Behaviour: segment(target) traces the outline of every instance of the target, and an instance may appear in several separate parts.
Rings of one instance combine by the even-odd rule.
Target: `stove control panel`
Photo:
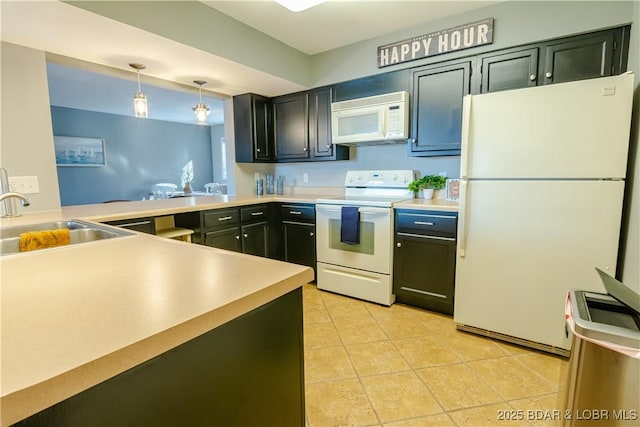
[[[345,187],[356,187],[369,188],[373,187],[388,188],[406,188],[409,182],[415,180],[415,173],[411,170],[351,170],[346,172]]]

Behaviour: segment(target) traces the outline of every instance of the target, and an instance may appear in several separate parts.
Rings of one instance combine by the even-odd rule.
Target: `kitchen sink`
[[[68,221],[60,221],[10,227],[0,229],[0,255],[2,256],[20,253],[19,246],[20,234],[27,232],[34,231],[61,229],[68,229],[70,237],[70,245],[78,244],[101,240],[133,235],[133,233],[79,220],[72,220]]]

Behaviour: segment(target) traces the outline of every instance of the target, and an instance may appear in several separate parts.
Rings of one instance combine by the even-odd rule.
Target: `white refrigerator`
[[[561,354],[566,354],[572,344],[565,330],[564,306],[567,291],[572,288],[605,292],[594,267],[598,267],[614,276],[616,269],[630,131],[634,75],[629,73],[624,75],[470,96],[464,98],[460,198],[454,319],[459,329],[491,336]]]

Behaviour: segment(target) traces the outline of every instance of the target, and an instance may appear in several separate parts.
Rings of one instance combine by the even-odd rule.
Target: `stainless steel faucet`
[[[28,198],[22,194],[15,192],[11,192],[9,186],[7,169],[0,168],[0,201],[3,213],[0,217],[15,217],[20,216],[14,203],[14,199],[17,199],[21,201],[22,206],[29,206],[30,202]]]

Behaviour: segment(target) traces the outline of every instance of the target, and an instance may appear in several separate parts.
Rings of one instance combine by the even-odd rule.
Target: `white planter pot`
[[[434,193],[434,189],[430,188],[424,188],[426,189],[422,189],[423,197],[425,199],[430,200],[428,199],[433,199]]]

